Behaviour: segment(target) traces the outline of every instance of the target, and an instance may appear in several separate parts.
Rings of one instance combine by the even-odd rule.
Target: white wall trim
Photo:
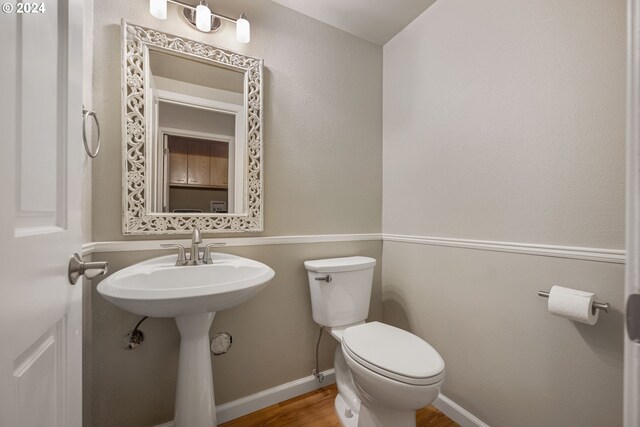
[[[434,406],[462,427],[489,427],[488,425],[453,401],[442,394],[440,394],[433,403]]]
[[[203,243],[214,243],[221,242],[226,244],[226,247],[249,246],[277,245],[286,244],[330,243],[335,242],[364,241],[380,241],[382,236],[378,233],[372,233],[370,234],[349,234],[315,235],[279,236],[255,237],[235,237],[203,239]],[[83,255],[99,252],[120,252],[154,250],[166,250],[159,246],[164,243],[176,243],[181,244],[187,247],[191,245],[191,238],[178,240],[172,239],[115,241],[97,242],[92,242],[84,244],[82,248]]]
[[[242,398],[216,407],[217,419],[218,423],[223,423],[242,416],[281,402],[290,399],[331,384],[335,383],[335,376],[334,369],[330,369],[322,372],[324,375],[323,383],[319,384],[314,376],[312,375]]]
[[[224,242],[227,247],[293,244],[328,243],[358,241],[384,241],[479,250],[572,259],[620,264],[624,264],[626,259],[625,250],[598,248],[548,245],[527,243],[507,242],[463,239],[438,237],[372,233],[367,234],[341,234],[247,237],[233,237],[205,239],[205,243]],[[83,255],[99,252],[119,252],[157,250],[164,250],[159,246],[164,243],[177,243],[182,244],[186,247],[191,244],[190,240],[158,239],[156,240],[135,240],[92,242],[84,244],[82,248]]]
[[[267,407],[301,395],[325,386],[335,383],[335,374],[333,368],[323,372],[324,376],[324,380],[320,385],[316,380],[315,376],[312,375],[247,396],[222,405],[216,406],[216,413],[217,423],[221,424]],[[174,422],[172,421],[156,426],[157,427],[174,427]]]
[[[626,258],[624,250],[581,247],[560,246],[524,243],[490,241],[421,236],[416,236],[389,234],[383,234],[383,241],[439,246],[455,247],[459,248],[512,253],[582,260],[611,263],[624,264]]]

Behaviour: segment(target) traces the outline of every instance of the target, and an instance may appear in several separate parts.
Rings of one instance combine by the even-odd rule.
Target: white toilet
[[[351,257],[306,261],[311,296],[313,319],[342,344],[336,350],[334,364],[338,393],[335,403],[336,411],[344,427],[416,427],[416,410],[426,406],[435,400],[439,393],[444,377],[444,361],[433,347],[420,338],[408,332],[380,322],[365,323],[369,308],[374,268],[377,261],[372,258],[356,256]]]

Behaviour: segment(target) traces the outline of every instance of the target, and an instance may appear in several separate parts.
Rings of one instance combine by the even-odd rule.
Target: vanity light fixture
[[[150,0],[150,5],[149,7],[151,15],[158,19],[163,20],[167,18],[167,3],[169,2],[177,5],[183,8],[183,14],[188,23],[203,32],[216,32],[220,27],[222,19],[236,24],[236,37],[238,42],[243,43],[249,43],[250,39],[250,24],[243,12],[237,20],[224,15],[214,12],[208,7],[207,3],[203,0],[196,6],[177,0]]]
[[[195,11],[195,24],[198,29],[203,32],[210,32],[212,28],[212,13],[208,6],[202,3],[197,5]]]
[[[246,18],[246,14],[242,13],[236,23],[236,37],[238,42],[243,43],[250,43],[250,23]]]
[[[150,0],[150,11],[151,15],[157,18],[163,20],[167,18],[167,0]]]

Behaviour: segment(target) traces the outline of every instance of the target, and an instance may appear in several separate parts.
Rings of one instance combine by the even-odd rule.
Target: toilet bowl
[[[359,426],[383,426],[408,427],[416,425],[415,412],[433,402],[438,395],[444,378],[444,362],[435,349],[415,335],[392,326],[377,322],[351,327],[345,331],[341,345],[342,354],[352,374],[356,395],[361,399]]]
[[[334,365],[338,394],[335,403],[336,412],[343,426],[348,427],[416,427],[416,410],[433,402],[438,395],[444,378],[444,362],[436,350],[423,340],[410,332],[379,322],[364,323],[368,313],[375,259],[366,257],[349,257],[304,262],[308,272],[314,321],[323,326],[340,343],[335,352]]]

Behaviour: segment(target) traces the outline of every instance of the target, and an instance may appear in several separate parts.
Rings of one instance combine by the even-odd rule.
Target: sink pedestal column
[[[203,313],[205,314],[187,315],[175,318],[181,336],[175,410],[175,427],[211,427],[217,425],[216,419],[209,339],[209,332],[215,313]]]

